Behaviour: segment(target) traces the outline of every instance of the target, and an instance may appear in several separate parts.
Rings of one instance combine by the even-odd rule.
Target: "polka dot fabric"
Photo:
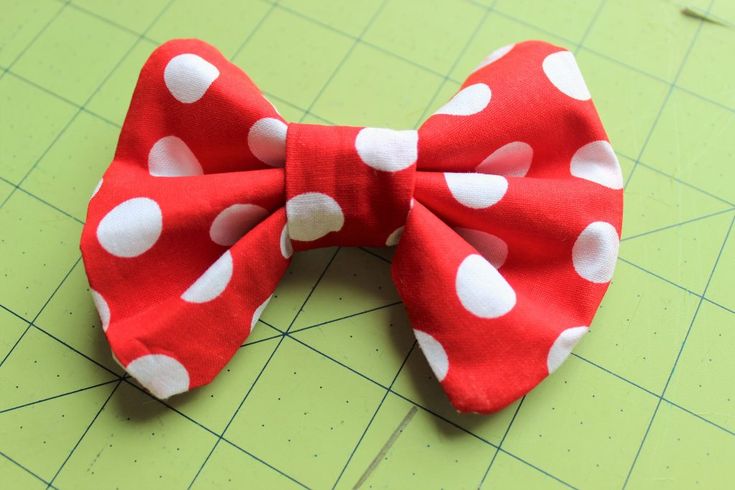
[[[392,272],[420,347],[455,408],[462,412],[495,412],[526,393],[561,365],[588,328],[613,274],[618,249],[622,211],[621,171],[572,54],[545,42],[523,42],[496,50],[471,74],[460,90],[416,131],[286,123],[247,76],[212,47],[198,40],[173,40],[156,49],[142,69],[113,161],[91,198],[81,246],[93,296],[114,355],[121,365],[156,397],[165,398],[211,382],[249,335],[296,251],[327,246],[397,246]]]

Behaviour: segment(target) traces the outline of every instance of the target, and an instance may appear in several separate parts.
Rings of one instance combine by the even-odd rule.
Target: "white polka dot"
[[[213,82],[219,77],[220,73],[216,67],[199,56],[190,53],[176,56],[169,61],[164,71],[164,79],[167,87],[174,98],[183,103],[192,103],[197,101],[202,98]]]
[[[550,82],[559,90],[566,95],[575,99],[584,101],[589,100],[591,96],[580,71],[573,54],[568,51],[560,51],[549,55],[543,60],[543,70]]]
[[[98,312],[100,318],[103,331],[107,331],[110,322],[111,314],[110,309],[108,304],[101,294],[94,290],[90,290],[92,295],[93,301]]]
[[[129,363],[125,370],[132,376],[153,395],[160,399],[166,399],[173,395],[188,391],[190,382],[189,374],[185,367],[178,361],[172,357],[162,354],[149,354],[140,357]]]
[[[284,225],[280,237],[280,248],[282,256],[286,259],[288,259],[292,256],[293,252],[293,247],[289,236],[288,235],[287,225]]]
[[[516,295],[513,289],[492,265],[485,258],[473,253],[464,259],[457,270],[455,285],[457,294],[463,306],[471,313],[482,318],[495,318],[505,315],[516,305]]]
[[[115,256],[128,258],[139,256],[151,248],[157,241],[162,231],[162,216],[161,209],[155,201],[149,198],[140,197],[130,199],[120,204],[107,213],[98,225],[96,234],[100,244],[106,251]]]
[[[486,57],[474,71],[478,71],[483,68],[495,62],[506,55],[514,48],[515,44],[511,44],[500,48],[494,51]]]
[[[449,369],[449,362],[447,354],[441,343],[428,333],[414,329],[414,333],[420,348],[439,382],[444,381]]]
[[[584,326],[580,326],[566,329],[560,334],[553,344],[549,351],[547,359],[547,367],[549,374],[557,370],[570,354],[574,347],[579,341],[588,331],[588,327]]]
[[[620,166],[612,147],[608,141],[600,140],[586,144],[576,151],[571,161],[570,170],[573,176],[591,181],[612,189],[623,189],[623,179]]]
[[[453,197],[459,202],[465,206],[475,209],[483,209],[497,203],[506,193],[508,186],[508,182],[503,176],[475,173],[445,173],[444,175],[446,182]]]
[[[575,241],[572,251],[573,265],[578,274],[585,279],[595,283],[605,283],[611,280],[614,270],[619,248],[619,238],[615,227],[607,222],[598,221],[592,223],[586,227]]]
[[[492,234],[479,230],[464,228],[455,228],[455,231],[480,253],[494,268],[499,269],[505,263],[508,253],[508,246],[502,239]]]
[[[526,175],[530,168],[533,157],[533,149],[529,144],[520,141],[516,141],[507,144],[496,150],[478,165],[476,171],[482,173],[508,176],[515,177],[522,177]]]
[[[320,238],[331,232],[339,231],[344,224],[344,217],[341,206],[331,197],[323,193],[309,192],[295,196],[287,201],[286,206],[288,221],[288,232],[291,239],[302,241],[312,241]]]
[[[234,204],[221,211],[213,221],[210,230],[210,238],[216,243],[223,246],[229,246],[235,243],[264,218],[268,215],[268,211],[260,206],[249,204]]]
[[[152,147],[148,156],[148,167],[150,175],[161,177],[176,177],[202,175],[203,170],[197,158],[184,141],[175,136],[167,136],[158,140]]]
[[[286,145],[287,125],[282,121],[275,118],[268,117],[258,120],[250,129],[248,135],[248,145],[250,150],[255,157],[262,162],[274,167],[283,167],[286,159]]]
[[[363,162],[374,169],[389,172],[396,172],[409,167],[416,162],[418,151],[418,133],[414,130],[407,130],[399,131],[382,128],[364,128],[359,131],[355,141],[356,150]]]
[[[402,235],[406,227],[402,226],[395,230],[390,234],[386,240],[385,245],[390,247],[391,246],[396,246],[399,242]]]
[[[227,288],[233,273],[233,263],[232,256],[228,250],[219,258],[182,294],[181,298],[186,301],[192,303],[204,303],[215,299]]]
[[[478,113],[485,109],[491,100],[491,90],[486,84],[478,83],[466,87],[458,92],[451,100],[434,113],[434,115],[443,114],[447,115],[466,116]]]
[[[90,197],[90,200],[95,197],[98,192],[100,189],[103,183],[103,179],[101,178],[98,182],[92,193]]]
[[[273,296],[269,296],[262,304],[255,309],[251,320],[251,331],[257,323],[263,312],[266,308],[268,304],[272,297]]]

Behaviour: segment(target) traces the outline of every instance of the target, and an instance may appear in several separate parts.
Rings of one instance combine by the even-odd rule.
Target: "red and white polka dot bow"
[[[392,263],[393,279],[406,307],[418,344],[454,406],[460,411],[493,412],[519,398],[558,368],[587,329],[610,281],[617,257],[622,211],[622,175],[572,53],[542,42],[523,42],[494,52],[472,73],[456,95],[415,131],[286,123],[247,76],[212,47],[198,40],[175,40],[158,47],[143,67],[113,160],[91,200],[80,245],[93,296],[114,355],[126,370],[157,397],[165,398],[212,381],[248,336],[289,264],[293,251],[329,246],[398,246]]]

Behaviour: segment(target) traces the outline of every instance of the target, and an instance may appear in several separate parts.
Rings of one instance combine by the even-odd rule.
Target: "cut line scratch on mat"
[[[396,428],[362,475],[353,488],[353,490],[359,489],[367,480],[371,474],[372,474],[407,426],[417,412],[417,407],[413,405]]]
[[[686,16],[699,20],[713,24],[719,25],[724,27],[733,28],[732,24],[721,18],[714,16],[707,11],[694,7],[688,6],[681,9],[681,13]]]

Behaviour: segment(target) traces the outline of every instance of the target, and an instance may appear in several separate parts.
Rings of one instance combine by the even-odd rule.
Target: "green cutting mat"
[[[0,455],[0,488],[297,488],[507,488],[732,488],[735,472],[735,142],[735,28],[683,16],[677,3],[650,0],[528,1],[221,1],[189,0],[106,1],[0,0]],[[111,359],[89,293],[78,250],[87,199],[111,157],[138,70],[155,45],[174,36],[204,38],[245,68],[288,120],[413,128],[457,89],[461,80],[490,50],[514,41],[537,37],[569,47],[577,56],[622,164],[626,180],[625,228],[615,279],[588,336],[563,368],[522,400],[495,416],[456,415],[447,403],[417,348],[389,274],[390,251],[361,249],[324,249],[298,255],[253,335],[212,385],[166,402],[156,401],[123,374]],[[692,2],[727,23],[735,21],[735,1]]]

